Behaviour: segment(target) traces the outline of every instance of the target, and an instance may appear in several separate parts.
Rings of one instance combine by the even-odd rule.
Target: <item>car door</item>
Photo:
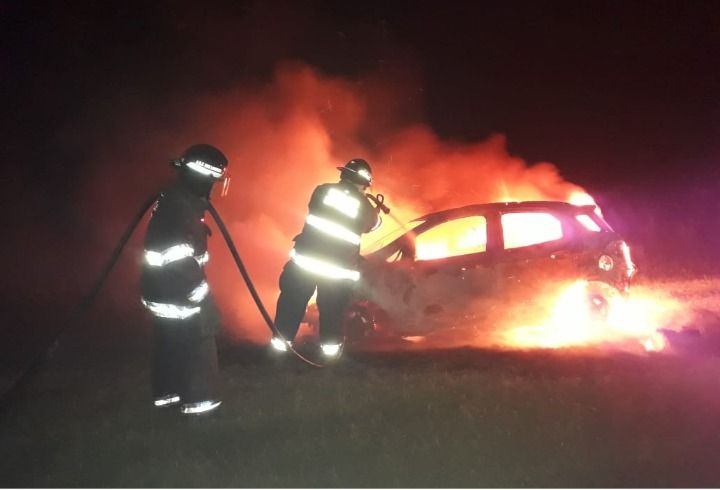
[[[500,217],[503,250],[499,257],[498,265],[503,283],[503,290],[507,293],[514,293],[518,291],[533,292],[552,281],[563,280],[577,276],[576,251],[572,248],[569,238],[571,232],[560,216],[547,210],[520,210],[503,212]]]
[[[403,294],[404,316],[409,324],[420,332],[446,326],[464,316],[473,303],[478,302],[494,288],[495,273],[488,244],[493,242],[488,240],[488,218],[480,214],[449,219],[419,231],[412,242],[414,248],[412,264],[409,269],[407,287]]]

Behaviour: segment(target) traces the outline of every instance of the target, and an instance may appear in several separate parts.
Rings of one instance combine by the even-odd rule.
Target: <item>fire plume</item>
[[[148,105],[143,101],[117,108],[113,131],[97,132],[86,139],[97,145],[96,154],[106,163],[88,176],[82,199],[83,216],[94,222],[123,222],[138,202],[151,192],[156,192],[171,174],[163,163],[195,142],[207,142],[218,146],[229,157],[233,184],[228,197],[214,200],[227,225],[266,305],[273,305],[278,293],[277,279],[292,247],[292,238],[300,231],[307,209],[307,203],[315,185],[338,180],[336,168],[351,158],[363,157],[371,163],[374,173],[372,193],[384,193],[393,214],[378,230],[364,237],[363,244],[372,243],[412,219],[432,211],[475,203],[514,200],[549,200],[594,202],[582,188],[563,179],[555,165],[545,162],[531,164],[508,152],[505,135],[496,134],[474,142],[450,141],[437,136],[429,126],[410,119],[419,112],[402,99],[409,78],[403,74],[375,74],[356,80],[325,76],[301,63],[280,63],[271,83],[232,87],[222,92],[200,94],[194,99]],[[221,240],[210,240],[209,281],[223,312],[226,328],[243,337],[265,342],[269,334],[239,278]],[[453,246],[483,246],[484,236],[460,237]],[[115,196],[124,178],[128,205],[124,207],[105,196]],[[107,242],[119,233],[114,230],[98,230],[100,241]],[[132,145],[116,139],[118,135],[126,135]],[[426,252],[431,256],[446,253],[437,249]],[[84,123],[89,129],[93,123],[92,114]],[[182,106],[182,117],[175,116]]]

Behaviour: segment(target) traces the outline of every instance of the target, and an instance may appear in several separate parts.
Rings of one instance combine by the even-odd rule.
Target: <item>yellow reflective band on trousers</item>
[[[190,307],[179,305],[163,303],[159,303],[148,301],[143,298],[140,300],[146,308],[154,315],[160,318],[175,319],[186,319],[200,312],[202,307],[198,306]]]
[[[330,188],[323,200],[323,204],[333,208],[352,218],[357,218],[359,210],[361,204],[359,200],[340,190],[334,188]]]
[[[148,250],[145,251],[145,260],[150,266],[159,267],[163,266],[175,261],[194,256],[194,248],[190,244],[184,243],[182,244],[174,245],[160,252],[156,251]]]
[[[330,236],[347,242],[355,245],[359,245],[361,241],[361,237],[357,234],[337,223],[327,219],[311,214],[306,217],[306,223],[316,229]]]
[[[304,270],[327,278],[336,279],[348,279],[354,281],[359,280],[360,276],[359,271],[343,268],[334,264],[321,260],[303,255],[298,253],[294,249],[290,251],[290,256],[294,263]]]

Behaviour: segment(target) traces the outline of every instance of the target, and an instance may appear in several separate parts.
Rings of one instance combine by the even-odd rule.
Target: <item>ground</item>
[[[223,406],[213,415],[191,418],[182,416],[172,409],[154,409],[149,400],[148,338],[134,330],[122,335],[106,335],[99,314],[93,323],[68,335],[55,354],[4,406],[0,426],[0,469],[4,486],[33,487],[398,487],[717,487],[720,483],[717,457],[720,452],[720,359],[713,350],[638,355],[598,349],[509,352],[468,348],[395,352],[349,352],[340,365],[320,370],[296,362],[276,363],[257,346],[222,343]],[[705,299],[717,283],[709,280],[695,293],[699,283],[678,283],[678,293]]]

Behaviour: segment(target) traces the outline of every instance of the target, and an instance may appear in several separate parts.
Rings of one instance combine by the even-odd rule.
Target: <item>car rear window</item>
[[[415,242],[416,260],[428,260],[472,254],[486,251],[487,243],[487,224],[484,216],[471,216],[452,220],[438,225],[418,235]]]
[[[593,232],[601,232],[602,230],[601,226],[593,220],[591,216],[587,214],[580,214],[575,216],[576,220],[587,230]]]
[[[544,212],[514,212],[512,213],[506,213],[501,216],[501,221],[503,232],[503,236],[505,249],[510,249],[534,245],[557,240],[563,238],[562,222],[552,214]]]

